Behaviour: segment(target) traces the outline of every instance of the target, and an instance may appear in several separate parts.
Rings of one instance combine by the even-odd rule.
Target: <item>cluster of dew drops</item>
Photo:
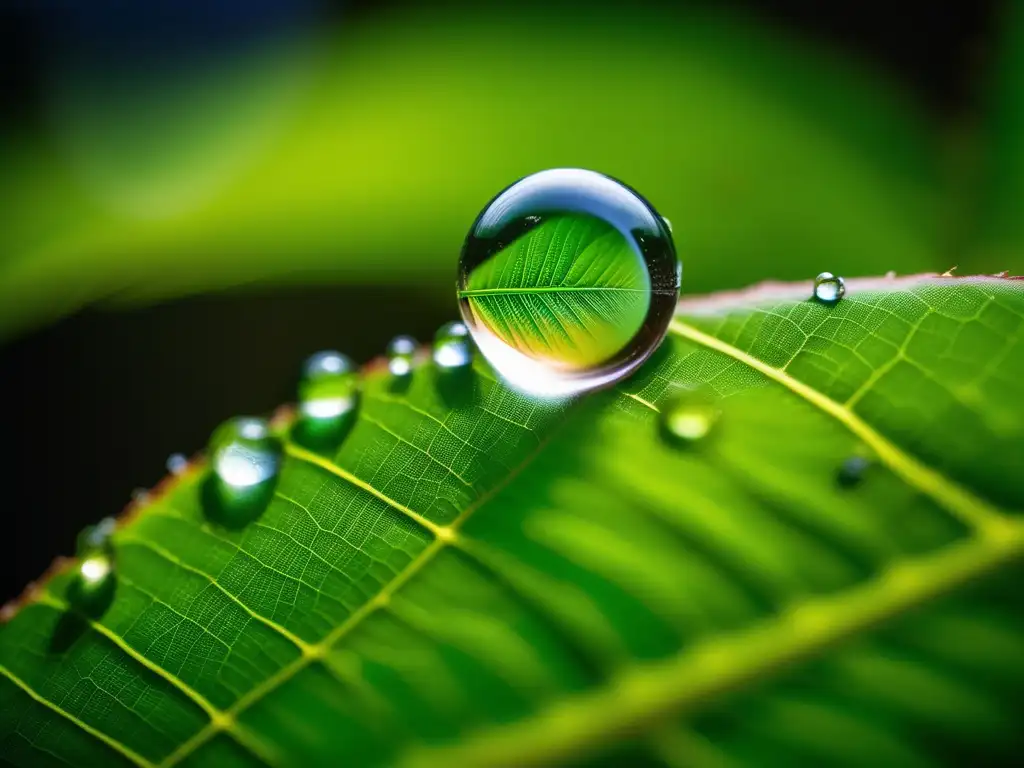
[[[279,476],[283,459],[283,442],[266,418],[240,415],[222,424],[212,433],[207,450],[211,470],[203,480],[200,493],[203,512],[211,521],[229,528],[240,528],[260,514],[269,502]],[[360,394],[360,373],[351,359],[338,351],[328,350],[313,354],[302,364],[297,391],[297,414],[290,427],[290,438],[301,447],[321,454],[337,450],[356,419]],[[113,536],[117,521],[110,517],[84,529],[77,539],[78,568],[67,595],[76,608],[92,614],[102,613],[112,597],[115,582]],[[458,321],[442,325],[435,337],[430,357],[439,375],[457,383],[473,363],[473,348],[467,326]],[[403,334],[390,341],[386,354],[388,372],[396,386],[408,382],[417,366],[418,341]],[[167,468],[171,475],[184,475],[190,464],[186,457],[176,452],[167,459]],[[136,503],[146,502],[149,493],[139,490],[132,493]]]
[[[589,370],[578,370],[567,376],[565,361],[552,361],[540,379],[564,385],[578,394],[591,386],[606,386],[627,376],[660,345],[678,298],[680,273],[671,239],[672,225],[631,189],[603,175],[577,169],[558,169],[527,176],[498,195],[479,216],[460,258],[460,272],[469,273],[465,268],[474,234],[496,212],[518,211],[519,222],[541,218],[533,212],[550,213],[550,204],[540,202],[557,197],[572,214],[656,222],[652,231],[661,236],[660,266],[647,248],[637,249],[652,277],[658,272],[669,280],[652,299],[662,302],[655,335],[639,329],[624,349],[630,362],[600,377],[588,377]],[[242,416],[227,421],[213,432],[206,452],[211,466],[199,487],[203,512],[212,523],[239,529],[264,511],[275,489],[283,461],[284,443],[265,418]],[[302,365],[297,391],[297,412],[289,431],[289,439],[301,448],[326,455],[335,453],[355,422],[360,402],[360,373],[350,357],[330,349],[312,355]],[[522,371],[509,371],[507,360],[522,359],[524,349],[499,349],[492,334],[487,336],[462,303],[463,322],[451,322],[438,329],[430,354],[440,383],[457,381],[472,367],[476,347],[511,387]],[[112,598],[115,581],[112,536],[116,524],[112,517],[84,530],[78,540],[78,569],[67,593],[74,606],[92,613],[101,613]],[[715,398],[700,390],[684,390],[669,398],[661,412],[659,432],[667,444],[677,447],[693,446],[711,434],[721,415]],[[404,334],[393,339],[387,347],[387,369],[394,385],[408,384],[418,364],[418,343]],[[825,305],[834,305],[845,296],[844,279],[824,271],[814,280],[813,299]],[[855,484],[869,464],[865,459],[856,456],[842,465],[837,479],[844,485]],[[179,453],[168,458],[167,467],[171,475],[182,475],[190,462]],[[136,502],[145,501],[146,491],[134,492]],[[548,394],[518,386],[529,394]],[[535,208],[529,207],[530,195],[535,197]],[[630,351],[629,344],[645,346]]]

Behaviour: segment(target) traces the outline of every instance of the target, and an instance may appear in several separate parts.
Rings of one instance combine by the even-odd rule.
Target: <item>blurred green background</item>
[[[124,506],[132,489],[156,483],[168,453],[197,451],[216,422],[236,413],[267,411],[291,397],[299,361],[318,348],[335,347],[366,361],[399,331],[425,338],[454,314],[454,270],[462,238],[482,205],[509,182],[545,167],[582,166],[614,175],[641,191],[672,222],[684,269],[684,294],[732,288],[764,279],[807,280],[823,269],[846,275],[925,271],[992,272],[1021,266],[1023,153],[1018,6],[975,2],[949,3],[925,17],[851,2],[607,3],[348,3],[217,0],[209,3],[4,4],[0,153],[0,371],[10,410],[4,433],[16,456],[0,478],[28,534],[0,598],[12,595],[60,552],[70,552],[76,529]]]

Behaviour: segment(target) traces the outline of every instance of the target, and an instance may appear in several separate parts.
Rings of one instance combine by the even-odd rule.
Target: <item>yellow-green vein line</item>
[[[444,545],[444,539],[436,538],[400,573],[373,597],[350,614],[348,618],[302,656],[285,666],[241,697],[225,713],[229,722],[233,721],[239,714],[268,693],[287,681],[313,661],[325,657],[334,643],[362,622],[364,618],[387,603],[393,593],[417,573]],[[208,741],[224,725],[213,721],[183,744],[161,764],[166,767],[175,765]]]
[[[748,683],[765,679],[928,601],[933,600],[1024,555],[1024,524],[1011,522],[978,537],[958,541],[938,551],[897,565],[876,577],[839,593],[804,600],[763,623],[692,646],[667,659],[636,665],[613,678],[602,687],[566,698],[533,715],[515,722],[481,729],[476,735],[450,747],[412,747],[399,765],[414,768],[509,766],[523,768],[580,759],[614,742],[623,733],[640,733],[657,726],[671,716],[691,711]]]
[[[621,394],[641,404],[656,413],[660,413],[660,410],[657,406],[636,394],[622,391]]]
[[[102,635],[136,662],[166,681],[186,696],[204,711],[213,721],[223,716],[223,712],[198,692],[174,674],[147,658],[137,651],[122,638],[105,626],[86,616],[83,616],[92,630]],[[68,612],[72,609],[66,602],[49,592],[44,592],[39,596],[38,601],[62,612]]]
[[[371,485],[327,459],[290,442],[285,445],[286,453],[300,460],[317,466],[372,495],[411,519],[436,536],[445,536],[444,526],[440,526],[402,504],[398,502],[379,491]]]
[[[784,371],[769,365],[747,353],[699,330],[675,318],[670,326],[671,330],[682,337],[739,361],[785,387],[837,420],[873,450],[879,460],[910,485],[931,498],[972,527],[983,530],[991,528],[998,529],[1006,526],[1008,518],[980,498],[903,451],[852,411]]]
[[[0,672],[9,680],[37,702],[45,706],[119,753],[129,760],[142,768],[154,768],[154,764],[129,748],[101,731],[91,726],[38,693],[12,672],[4,665],[0,664]]]
[[[498,483],[464,509],[450,526],[437,528],[437,536],[398,574],[372,598],[358,608],[341,624],[301,656],[252,689],[226,711],[223,718],[210,723],[185,742],[160,765],[166,768],[175,765],[206,743],[216,732],[234,721],[240,713],[271,691],[287,681],[313,661],[324,659],[334,644],[358,625],[369,615],[389,602],[391,596],[425,566],[445,545],[458,543],[458,529],[476,510],[504,488],[542,451],[551,437],[541,443]]]
[[[528,287],[491,288],[483,289],[467,289],[458,291],[459,298],[467,298],[491,295],[523,295],[553,293],[606,292],[642,293],[647,294],[648,290],[641,288],[590,286],[534,286]]]
[[[310,644],[300,638],[285,627],[255,611],[217,582],[215,578],[200,569],[186,563],[172,553],[158,545],[136,536],[122,536],[118,539],[124,543],[145,547],[174,565],[203,578],[225,596],[240,607],[254,619],[280,634],[304,652],[309,648]]]

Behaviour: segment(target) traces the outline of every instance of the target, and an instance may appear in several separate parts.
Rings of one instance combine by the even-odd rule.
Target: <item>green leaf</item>
[[[922,277],[847,281],[847,297],[832,308],[808,299],[812,285],[768,285],[746,292],[684,300],[660,351],[631,380],[574,402],[533,401],[502,386],[480,362],[456,404],[425,364],[405,391],[395,391],[380,368],[367,373],[358,420],[336,454],[325,458],[289,444],[275,497],[262,516],[241,530],[222,529],[205,519],[199,500],[203,463],[159,487],[115,531],[117,590],[105,614],[89,619],[67,610],[72,571],[66,564],[33,588],[0,632],[0,741],[5,759],[19,765],[665,765],[908,765],[1010,763],[1018,757],[1024,663],[1024,517],[1024,282],[1010,279]],[[711,434],[684,450],[660,438],[658,412],[685,386],[715,392],[722,412]],[[870,457],[859,483],[836,482],[846,459]]]
[[[639,255],[615,227],[595,217],[575,215],[551,216],[473,270],[460,297],[466,299],[479,322],[513,349],[558,366],[588,367],[601,363],[625,347],[641,327],[650,304],[650,279]]]
[[[937,245],[940,217],[934,128],[905,96],[870,74],[811,45],[732,19],[686,11],[595,8],[585,16],[546,4],[539,16],[432,6],[404,17],[372,17],[344,32],[255,50],[242,59],[217,57],[220,69],[188,68],[179,83],[131,72],[130,87],[115,91],[110,78],[90,83],[82,73],[54,95],[58,108],[50,132],[0,143],[0,191],[5,201],[0,237],[0,337],[102,300],[149,302],[240,285],[376,282],[415,285],[420,294],[448,302],[455,255],[478,210],[507,183],[544,168],[574,166],[600,170],[632,185],[674,222],[689,293],[731,287],[765,278],[800,279],[827,269],[840,274],[941,271],[952,262]]]

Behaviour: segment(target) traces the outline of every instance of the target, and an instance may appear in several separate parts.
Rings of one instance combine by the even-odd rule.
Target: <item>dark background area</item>
[[[0,376],[7,406],[4,435],[8,450],[0,474],[9,519],[17,531],[17,551],[0,584],[0,601],[13,597],[57,555],[72,553],[77,530],[124,507],[134,488],[149,488],[163,476],[165,459],[173,452],[196,453],[216,424],[237,413],[265,413],[291,398],[299,362],[315,350],[337,346],[339,337],[358,340],[342,349],[360,363],[376,356],[392,336],[403,331],[427,340],[439,324],[455,315],[454,295],[449,312],[418,300],[414,292],[385,289],[323,287],[270,289],[207,296],[121,312],[89,310],[0,346]],[[978,84],[993,33],[996,3],[961,0],[916,15],[894,5],[798,0],[733,0],[732,6],[826,43],[856,58],[866,59],[901,84],[940,117],[958,119],[972,113],[981,97]],[[0,129],[13,125],[32,131],[41,126],[44,96],[53,68],[60,65],[62,46],[73,45],[76,33],[108,35],[115,65],[120,43],[140,45],[138,29],[120,29],[114,3],[90,3],[85,25],[80,12],[68,17],[62,4],[18,2],[0,5]],[[273,3],[211,3],[211,19],[198,31],[185,25],[153,25],[142,41],[169,56],[262,33],[280,24],[348,23],[353,16],[393,12],[399,4],[368,1],[327,7],[302,2],[283,19]],[[355,315],[367,318],[357,334],[339,331]],[[466,211],[467,228],[477,211]]]

